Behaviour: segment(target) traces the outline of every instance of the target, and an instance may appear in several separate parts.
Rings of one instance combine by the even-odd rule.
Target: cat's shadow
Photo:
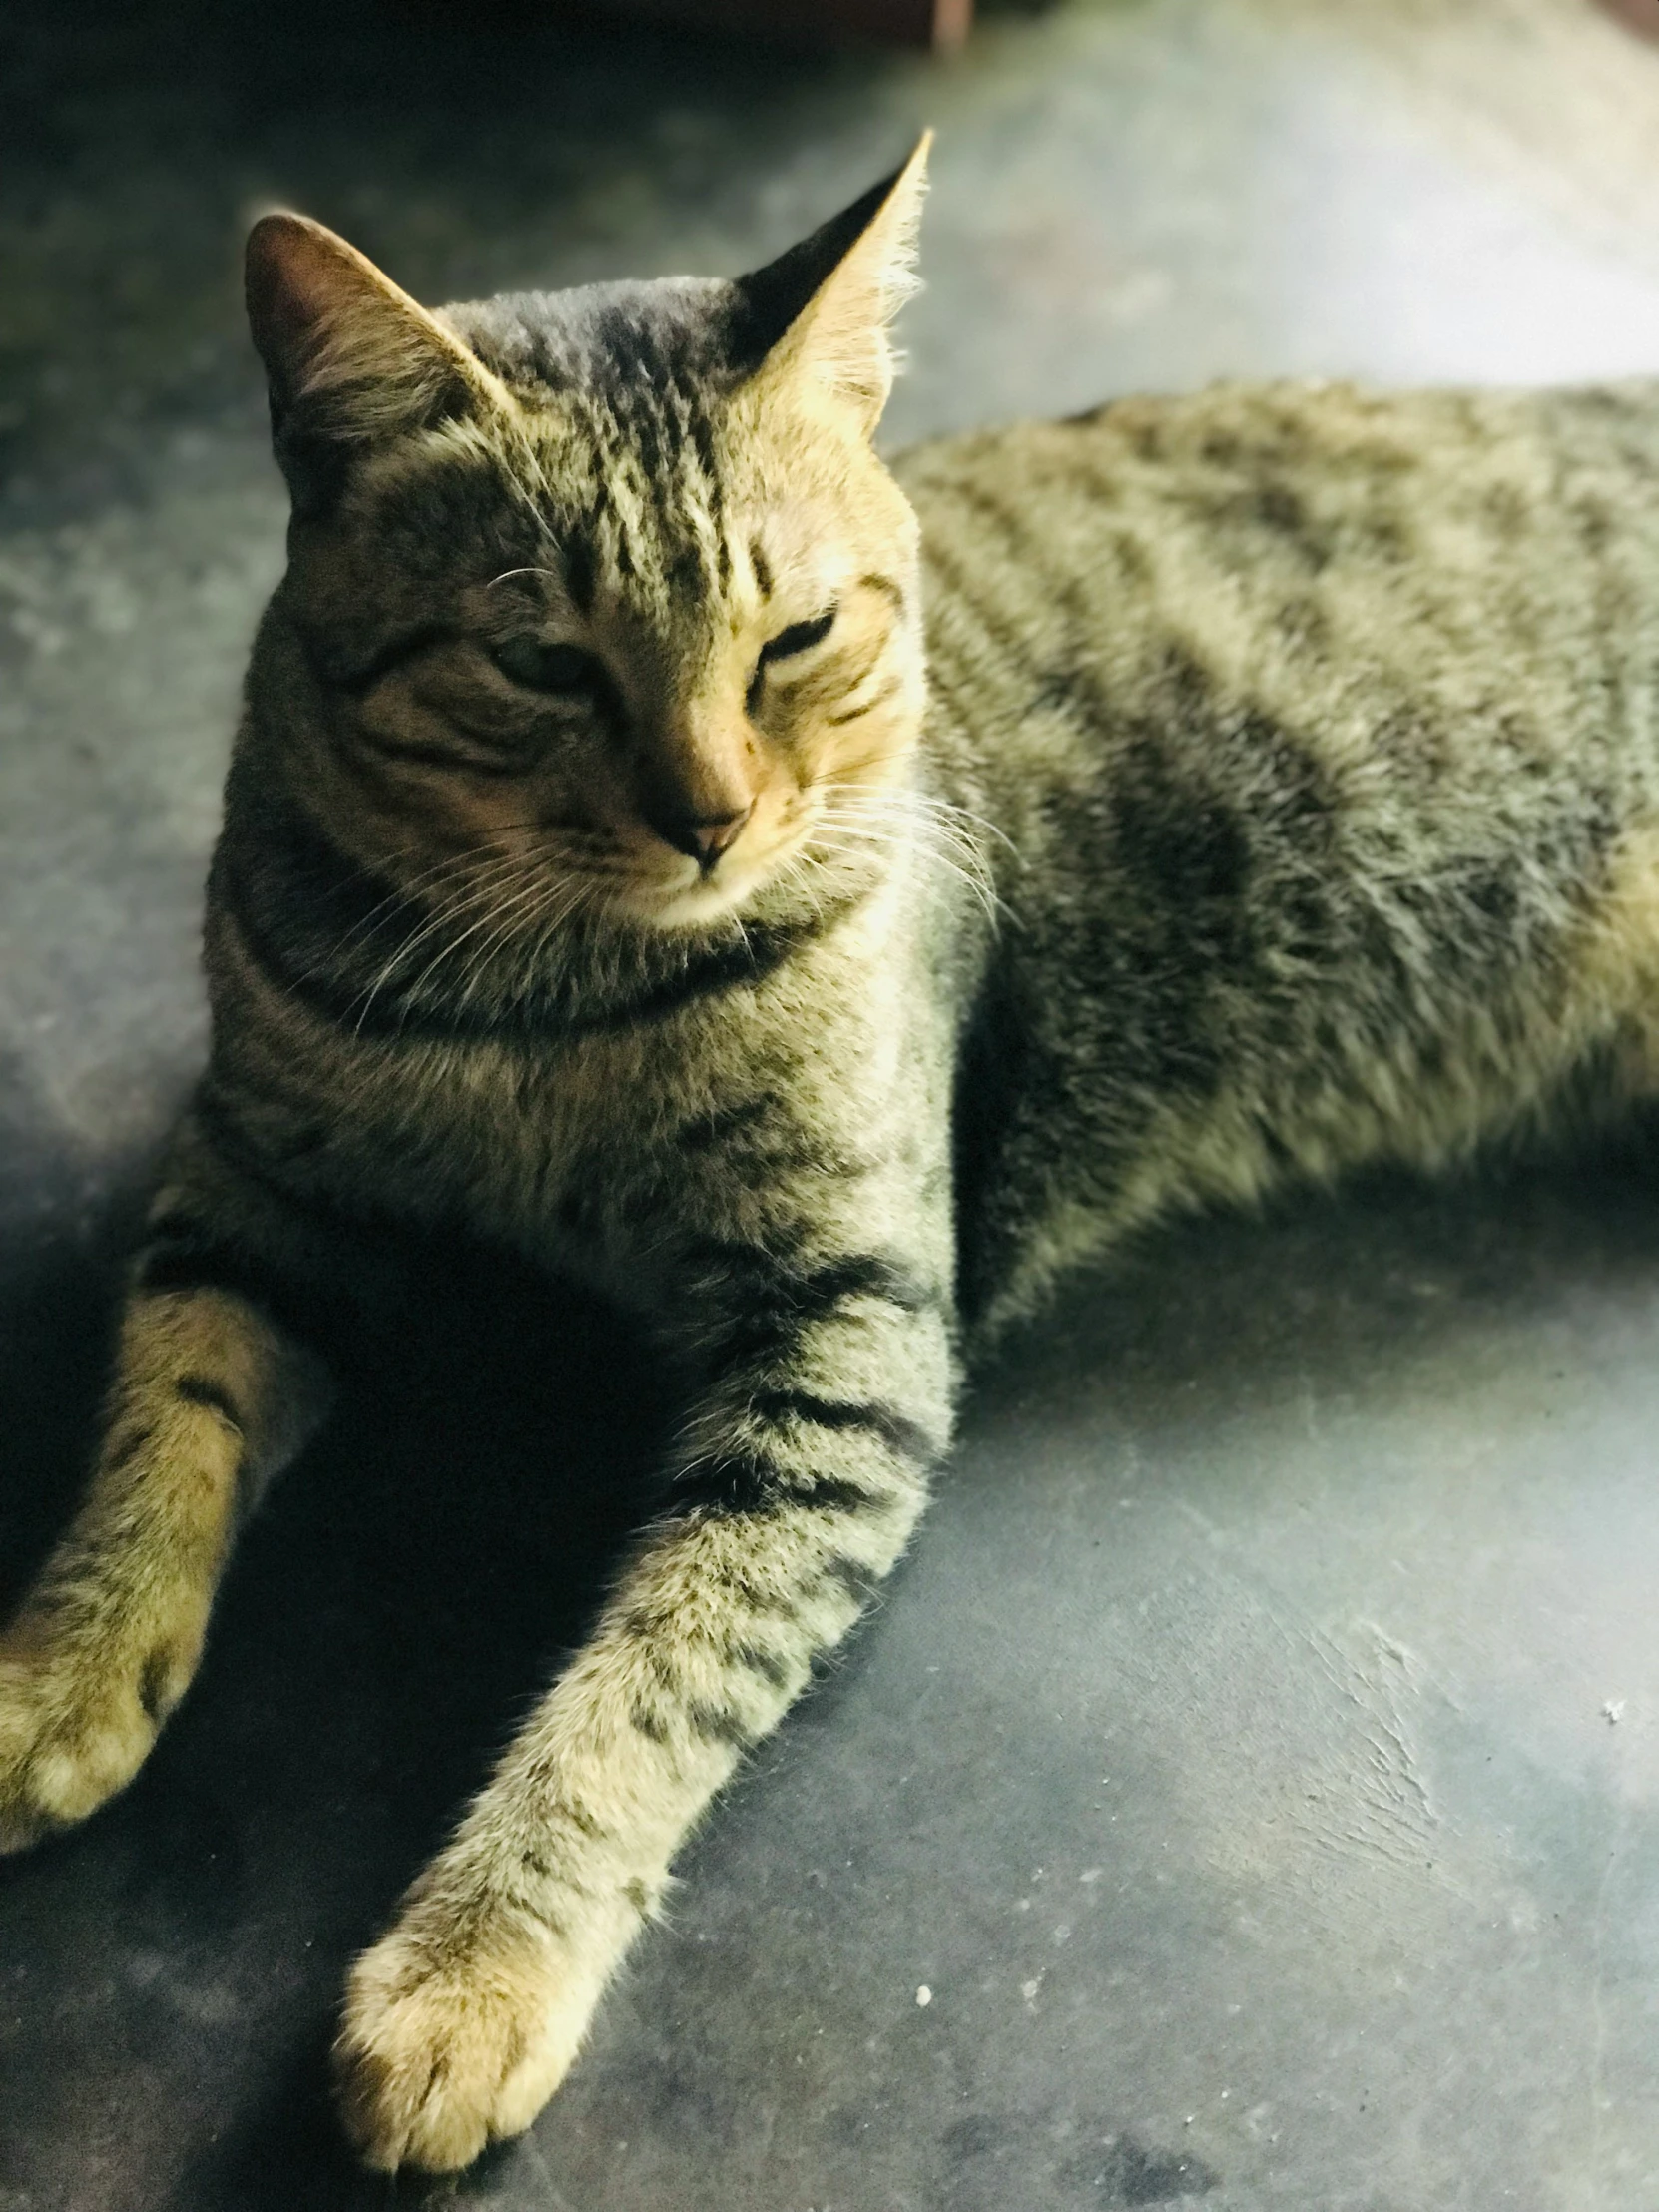
[[[622,1540],[647,1506],[646,1479],[672,1411],[669,1389],[618,1317],[497,1257],[441,1244],[421,1254],[423,1292],[409,1327],[378,1353],[359,1353],[329,1426],[276,1489],[245,1537],[222,1593],[204,1672],[133,1789],[80,1832],[0,1871],[9,1951],[32,1961],[32,1985],[53,1990],[54,2019],[22,2022],[21,2102],[34,2157],[72,2185],[77,2112],[89,2099],[165,2098],[187,2155],[169,2159],[173,2204],[278,2211],[428,2200],[433,2186],[391,2186],[354,2170],[328,2108],[325,2058],[344,1968],[480,1781],[518,1716],[589,1623]],[[0,1382],[16,1469],[0,1490],[0,1603],[8,1608],[72,1504],[93,1434],[113,1314],[115,1276],[106,1256],[62,1254],[9,1295]],[[142,2068],[115,2055],[144,2046]]]

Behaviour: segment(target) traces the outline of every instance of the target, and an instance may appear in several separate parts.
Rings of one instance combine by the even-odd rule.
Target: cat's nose
[[[754,806],[752,802],[740,811],[720,816],[694,816],[689,814],[665,812],[651,817],[651,826],[668,843],[697,860],[703,872],[708,874],[734,842],[753,814]]]

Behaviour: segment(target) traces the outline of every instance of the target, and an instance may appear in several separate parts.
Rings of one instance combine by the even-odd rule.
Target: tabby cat
[[[885,329],[907,285],[926,146],[896,174],[758,275],[524,294],[429,313],[319,225],[271,215],[249,241],[248,298],[292,507],[289,566],[258,634],[208,900],[213,1046],[135,1265],[89,1497],[0,1648],[0,1842],[14,1849],[88,1814],[130,1780],[197,1667],[213,1592],[237,1529],[321,1415],[343,1326],[392,1295],[385,1223],[474,1233],[597,1287],[646,1320],[690,1390],[657,1513],[636,1537],[595,1630],[350,1979],[336,2062],[345,2123],[371,2166],[453,2169],[527,2124],[562,2078],[689,1830],[905,1548],[949,1435],[961,1364],[1069,1268],[1162,1213],[1384,1156],[1433,1166],[1493,1135],[1652,1090],[1659,1075],[1659,387],[1378,398],[1327,385],[1226,388],[924,445],[887,468],[870,444],[893,370]]]

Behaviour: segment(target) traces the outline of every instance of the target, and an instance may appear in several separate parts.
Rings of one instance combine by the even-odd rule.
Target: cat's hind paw
[[[552,1936],[492,1927],[441,1941],[395,1929],[358,1960],[349,1978],[345,2008],[333,2055],[338,2099],[346,2131],[369,2167],[389,2174],[404,2166],[439,2172],[465,2167],[491,2142],[524,2132],[565,2076],[583,2038],[599,1990],[590,1984],[584,1992]]]

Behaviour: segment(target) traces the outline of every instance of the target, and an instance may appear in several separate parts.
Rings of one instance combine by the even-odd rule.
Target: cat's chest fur
[[[946,1098],[955,1012],[929,987],[901,884],[892,885],[758,984],[726,990],[664,1018],[593,1027],[566,1040],[335,1038],[328,1054],[306,1052],[303,1009],[248,974],[223,1009],[216,1060],[220,1080],[237,1089],[244,1126],[284,1173],[316,1193],[392,1219],[483,1235],[646,1312],[670,1298],[683,1251],[701,1237],[772,1247],[799,1239],[804,1223],[830,1235],[841,1205],[867,1207],[877,1185],[896,1214],[919,1183],[940,1179],[948,1132]]]

